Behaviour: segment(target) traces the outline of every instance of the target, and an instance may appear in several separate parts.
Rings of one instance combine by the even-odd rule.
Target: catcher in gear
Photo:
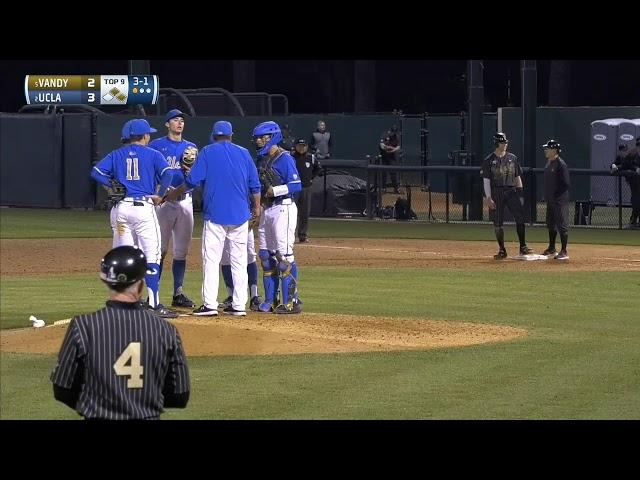
[[[257,163],[262,192],[262,201],[265,207],[260,219],[259,230],[259,257],[264,271],[263,280],[265,296],[264,301],[259,307],[260,311],[281,314],[291,314],[300,313],[302,303],[299,298],[297,285],[298,273],[293,251],[297,218],[297,207],[291,196],[301,191],[302,185],[295,161],[291,155],[278,146],[282,136],[280,128],[273,120],[258,124],[254,129],[253,135],[258,157]],[[278,287],[281,286],[282,300],[278,299]]]
[[[172,302],[172,307],[194,308],[195,304],[183,291],[183,286],[186,267],[186,260],[193,233],[193,207],[192,190],[188,190],[174,201],[165,202],[156,209],[161,231],[161,253],[160,274],[162,274],[164,262],[168,249],[170,239],[173,239],[173,255],[172,270],[174,281],[174,290]],[[195,162],[198,154],[198,150],[195,144],[182,138],[186,115],[179,110],[175,109],[168,112],[165,119],[168,132],[166,136],[152,141],[149,146],[161,152],[165,157],[172,168],[173,177],[170,188],[174,188],[182,184]]]

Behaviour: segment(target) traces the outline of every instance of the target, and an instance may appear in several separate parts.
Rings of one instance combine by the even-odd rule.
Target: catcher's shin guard
[[[295,262],[289,263],[286,259],[282,258],[278,263],[278,269],[280,273],[282,292],[282,303],[287,310],[292,310],[294,306],[294,303],[297,303],[297,267]]]
[[[274,254],[273,256],[268,250],[262,249],[258,252],[263,270],[263,283],[265,295],[264,303],[275,305],[276,298],[278,287],[278,276],[277,261]]]

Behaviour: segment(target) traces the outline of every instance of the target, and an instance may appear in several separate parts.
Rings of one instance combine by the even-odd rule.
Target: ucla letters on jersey
[[[176,169],[180,168],[180,161],[183,155],[184,151],[189,145],[197,148],[195,144],[189,141],[185,140],[180,141],[180,142],[172,140],[167,136],[151,141],[148,146],[160,152],[166,159],[169,165],[172,169]]]

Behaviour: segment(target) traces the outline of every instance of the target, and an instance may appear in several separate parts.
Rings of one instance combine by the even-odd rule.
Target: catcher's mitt
[[[197,157],[198,153],[198,149],[193,146],[189,146],[184,150],[181,161],[182,166],[186,167],[188,170],[192,167]]]

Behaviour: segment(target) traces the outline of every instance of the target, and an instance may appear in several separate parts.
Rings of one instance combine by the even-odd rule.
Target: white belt
[[[150,198],[144,197],[126,197],[122,199],[122,201],[129,202],[144,202],[148,203],[152,205],[154,204],[152,200]]]

